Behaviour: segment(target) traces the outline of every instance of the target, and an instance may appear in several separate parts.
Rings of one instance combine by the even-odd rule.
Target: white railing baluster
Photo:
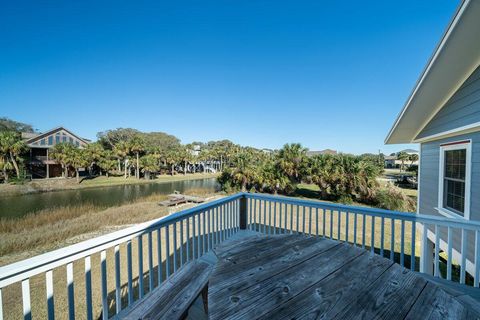
[[[0,320],[3,320],[4,319],[3,314],[3,308],[2,293],[2,288],[0,288]]]
[[[294,206],[292,205],[290,205],[290,234],[293,234],[294,230],[293,223],[293,210]]]
[[[480,269],[480,264],[479,266],[480,260],[480,231],[476,230],[475,233],[475,257],[474,276],[473,274],[474,280],[474,287],[478,288],[479,287]],[[0,299],[0,303],[1,305],[1,301]]]
[[[173,224],[173,232],[172,230],[173,236],[173,272],[174,274],[177,270],[177,224],[175,221]]]
[[[223,205],[219,207],[220,211],[220,242],[223,242],[224,240],[224,222],[225,224],[224,216],[224,212]]]
[[[384,256],[384,235],[385,237],[384,231],[384,227],[385,219],[382,215],[381,220],[381,237],[380,250],[380,254],[383,258]]]
[[[309,225],[308,234],[311,235],[312,233],[312,207],[309,207]]]
[[[296,233],[299,234],[300,232],[300,207],[298,204],[296,207]]]
[[[45,273],[46,278],[46,297],[48,318],[49,320],[53,320],[55,318],[54,301],[54,295],[53,278],[53,274],[52,270],[50,270]],[[0,305],[1,303],[1,298],[0,300]]]
[[[305,236],[306,226],[306,206],[302,206],[302,232]]]
[[[202,255],[205,254],[206,250],[206,212],[205,210],[202,214],[202,225],[203,229],[202,246]]]
[[[390,260],[394,261],[394,257],[395,239],[395,219],[392,218],[391,221],[391,236],[390,253]]]
[[[329,210],[330,222],[330,239],[333,239],[333,210]]]
[[[143,243],[142,234],[141,234],[137,237],[138,251],[138,274],[139,294],[139,299],[143,298],[144,294],[144,289],[143,268]]]
[[[273,234],[274,234],[278,233],[276,232],[277,226],[277,212],[276,208],[277,206],[277,202],[273,202]]]
[[[108,301],[107,297],[108,297],[107,280],[107,276],[106,255],[106,251],[104,250],[102,251],[101,252],[101,284],[102,306],[102,319],[107,320],[108,318]]]
[[[461,265],[460,282],[461,284],[465,284],[466,272],[466,258],[467,254],[466,250],[467,246],[466,235],[466,230],[462,228],[461,239]]]
[[[153,267],[153,253],[152,232],[148,232],[147,238],[148,246],[148,258],[149,278],[149,291],[147,292],[151,292],[153,290],[154,286]]]
[[[129,306],[133,304],[134,300],[133,291],[133,281],[132,260],[132,245],[130,240],[128,241],[127,242],[127,275],[128,281],[127,279],[128,285],[128,304]]]
[[[67,275],[67,291],[68,299],[69,315],[69,319],[71,320],[75,319],[75,311],[74,292],[74,288],[73,267],[73,263],[68,263],[66,267]]]
[[[354,239],[354,246],[357,246],[357,214],[358,213],[354,212],[354,237],[353,235]]]
[[[169,225],[166,225],[165,228],[165,243],[166,261],[166,267],[165,265],[166,273],[166,279],[169,278],[170,274],[171,274],[170,269],[170,238]]]
[[[207,241],[207,251],[210,251],[211,247],[211,236],[212,232],[211,225],[211,210],[207,210],[209,211],[206,211],[207,215],[207,236],[208,234]]]
[[[263,222],[263,233],[267,233],[267,218],[266,201],[263,201],[263,209],[264,213]]]
[[[197,248],[196,223],[196,216],[195,214],[192,218],[192,259],[196,259],[197,257]]]
[[[26,279],[22,281],[22,294],[23,314],[24,320],[31,320],[32,318],[31,310],[30,293],[30,288],[29,279]]]
[[[184,253],[183,255],[184,247],[184,227],[183,220],[182,220],[178,223],[180,223],[180,249],[179,247],[180,255],[180,267],[183,266],[184,260]]]
[[[412,229],[411,248],[411,270],[414,271],[415,271],[416,256],[416,249],[415,251],[416,245],[416,222],[413,222],[412,220],[412,225],[411,229]]]
[[[452,280],[452,240],[452,235],[453,231],[452,227],[448,227],[447,232],[447,276],[447,280]]]
[[[322,209],[323,215],[323,226],[322,230],[323,234],[323,238],[326,238],[326,212],[324,208]]]
[[[121,284],[120,263],[120,254],[119,245],[118,245],[114,247],[115,267],[115,294],[116,314],[117,314],[121,311],[122,307],[121,302]]]
[[[439,243],[440,238],[438,225],[435,225],[435,236],[434,261],[434,275],[435,277],[439,277],[439,252],[440,248]]]
[[[186,262],[190,261],[190,218],[187,218],[186,221]]]
[[[161,229],[162,228],[158,228],[157,231],[157,262],[158,268],[157,266],[158,277],[157,275],[158,280],[158,284],[159,286],[162,282],[163,273],[162,252],[161,230]]]
[[[372,216],[371,219],[371,247],[370,249],[371,253],[374,253],[375,245],[375,216]]]
[[[401,220],[401,245],[400,260],[400,264],[403,268],[404,266],[404,261],[405,243],[405,221],[403,220]]]
[[[259,224],[258,222],[257,224],[257,200],[255,199],[253,199],[253,208],[254,206],[253,210],[254,224],[254,230],[256,231],[260,231],[258,230]]]
[[[364,214],[362,214],[362,248],[365,249],[366,233],[366,215]]]
[[[338,241],[341,241],[341,217],[342,219],[341,211],[339,210],[337,210],[337,235]]]
[[[345,233],[345,242],[348,243],[349,243],[349,211],[346,211],[346,216]]]
[[[316,208],[316,237],[319,237],[319,230],[318,232],[319,228],[319,210],[320,209]]]
[[[85,257],[85,273],[86,295],[86,316],[87,320],[93,320],[93,312],[92,293],[91,272],[91,258],[92,257],[89,256]]]
[[[282,203],[278,203],[278,233],[283,233],[282,230],[282,219],[283,221],[282,214]],[[275,217],[277,214],[277,204],[275,201]]]

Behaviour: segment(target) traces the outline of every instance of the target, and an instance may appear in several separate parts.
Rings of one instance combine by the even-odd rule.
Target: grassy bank
[[[178,175],[171,176],[169,175],[162,175],[153,180],[138,179],[131,177],[126,179],[123,177],[108,177],[103,176],[91,178],[84,178],[79,184],[74,177],[66,179],[62,178],[42,179],[26,182],[22,184],[0,184],[0,197],[33,193],[66,190],[101,187],[130,184],[159,183],[201,179],[210,178],[216,178],[219,174],[203,173],[194,173],[196,174]]]
[[[39,211],[17,219],[0,218],[0,265],[4,265],[61,247],[135,224],[161,217],[175,211],[178,211],[193,205],[185,205],[177,207],[167,207],[159,206],[158,202],[166,199],[166,195],[153,195],[146,197],[140,198],[130,204],[106,208],[98,207],[91,204],[63,207]],[[215,198],[216,194],[207,194],[202,190],[191,189],[188,194]]]

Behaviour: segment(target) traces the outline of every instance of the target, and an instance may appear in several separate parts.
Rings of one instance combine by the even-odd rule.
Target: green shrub
[[[414,200],[410,197],[405,194],[401,189],[393,185],[389,184],[384,188],[380,188],[376,191],[375,198],[375,203],[377,207],[389,210],[397,211],[410,212],[415,212],[416,208],[416,204]]]

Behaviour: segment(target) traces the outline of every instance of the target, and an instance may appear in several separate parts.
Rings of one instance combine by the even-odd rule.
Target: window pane
[[[466,149],[459,150],[453,150],[445,152],[445,177],[456,179],[465,180],[466,156]]]
[[[463,215],[464,211],[465,195],[465,183],[460,181],[456,181],[445,179],[444,182],[444,207],[452,209],[458,213]]]

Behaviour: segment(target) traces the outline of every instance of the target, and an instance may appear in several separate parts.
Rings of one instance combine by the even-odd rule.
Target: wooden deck
[[[475,299],[473,305],[465,303],[437,284],[386,259],[350,245],[330,240],[299,235],[284,235],[270,236],[249,234],[248,236],[225,242],[213,250],[218,260],[213,273],[210,278],[208,291],[209,319],[384,319],[480,319]]]

